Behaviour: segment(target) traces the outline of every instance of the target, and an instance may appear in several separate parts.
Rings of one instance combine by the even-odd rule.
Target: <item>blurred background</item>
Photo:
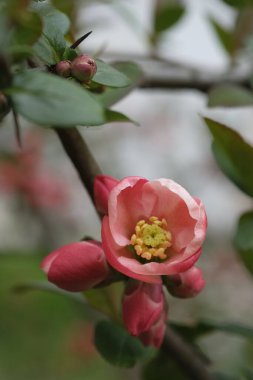
[[[89,235],[100,240],[100,224],[92,205],[61,145],[53,131],[37,128],[22,121],[24,151],[17,154],[12,125],[12,117],[8,117],[0,131],[1,157],[11,157],[11,164],[6,165],[6,159],[0,163],[0,273],[1,281],[0,292],[1,302],[0,325],[0,380],[42,379],[47,380],[112,379],[129,377],[129,371],[113,368],[99,357],[92,344],[92,326],[80,305],[57,295],[34,292],[21,295],[11,291],[15,285],[44,278],[39,266],[42,256],[62,245]],[[252,296],[253,284],[252,279],[237,257],[231,242],[238,218],[242,212],[250,209],[251,201],[224,176],[214,161],[211,150],[211,138],[201,117],[208,115],[237,129],[248,142],[253,143],[252,126],[253,108],[209,110],[207,106],[207,95],[196,90],[147,88],[139,88],[130,93],[125,99],[115,105],[114,109],[125,113],[141,125],[137,127],[129,123],[115,123],[93,128],[80,129],[104,173],[119,179],[129,175],[137,175],[149,178],[171,178],[182,185],[192,194],[202,199],[207,209],[209,226],[207,239],[199,265],[203,269],[207,284],[202,294],[193,300],[170,299],[170,319],[174,321],[193,322],[201,318],[236,321],[251,324],[253,319]],[[250,37],[237,56],[231,58],[222,45],[210,20],[215,20],[225,28],[230,28],[235,24],[236,11],[223,1],[183,0],[185,11],[179,21],[160,36],[155,45],[150,43],[156,0],[119,0],[115,1],[73,1],[73,19],[76,38],[92,29],[92,34],[81,47],[82,52],[100,55],[103,59],[137,61],[142,65],[145,74],[160,79],[166,76],[185,76],[218,77],[233,70],[241,75],[251,67],[251,42]],[[220,333],[215,333],[199,339],[198,343],[219,370],[236,375],[242,367],[252,365],[253,345],[241,338]],[[132,371],[132,377],[138,379],[138,368]]]

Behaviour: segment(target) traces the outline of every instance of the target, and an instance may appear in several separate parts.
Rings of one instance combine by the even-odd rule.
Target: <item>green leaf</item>
[[[233,55],[234,51],[234,41],[233,30],[229,30],[225,28],[215,20],[214,19],[210,19],[211,24],[213,27],[220,42],[222,46],[228,54]]]
[[[243,140],[243,139],[237,132],[222,124],[208,118],[204,118],[205,121],[213,137],[213,152],[218,164],[222,170],[239,188],[247,194],[253,197],[253,173],[252,169],[253,165],[253,147]]]
[[[69,60],[71,61],[78,56],[77,52],[73,49],[69,47],[66,47],[62,58],[64,60]]]
[[[138,123],[132,120],[127,116],[123,114],[120,112],[107,109],[105,112],[106,122],[110,123],[111,122],[126,122],[135,124],[136,126],[139,125]]]
[[[37,55],[44,63],[52,65],[60,61],[63,57],[66,47],[66,42],[64,36],[69,30],[70,24],[68,17],[61,12],[55,9],[48,4],[38,3],[34,4],[33,8],[42,18],[44,27],[43,28],[43,36],[39,40],[34,46],[34,49]]]
[[[68,31],[70,26],[70,22],[67,16],[63,13],[58,10],[57,10],[47,3],[46,3],[40,2],[42,3],[33,4],[32,9],[35,11],[42,17],[44,26],[43,31],[47,36],[52,36],[50,35],[55,34],[56,31],[60,31],[63,35],[67,34]]]
[[[21,13],[20,14],[18,19],[15,23],[15,26],[13,30],[13,33],[11,37],[12,43],[17,44],[24,44],[31,45],[36,42],[41,35],[42,31],[42,21],[40,17],[37,13],[30,11],[26,11]]]
[[[77,125],[83,125],[87,126],[94,125],[102,125],[105,121],[102,107],[89,93],[89,92],[74,82],[50,74],[37,71],[28,71],[19,74],[15,77],[12,91],[14,91],[12,98],[16,109],[20,114],[29,120],[40,125],[59,127],[69,127]]]
[[[117,102],[123,98],[134,89],[143,77],[143,73],[141,69],[137,64],[130,62],[118,62],[113,65],[116,69],[123,73],[128,77],[131,82],[129,86],[121,88],[116,88],[108,87],[100,94],[95,94],[95,96],[105,107],[109,107]]]
[[[240,257],[248,270],[253,274],[253,210],[242,215],[239,220],[234,240],[234,243]]]
[[[208,100],[208,107],[239,107],[253,105],[253,93],[245,88],[235,85],[230,85],[222,85],[214,87],[209,93]]]
[[[155,34],[158,34],[172,27],[181,19],[185,12],[185,8],[183,6],[179,5],[169,5],[167,6],[163,6],[159,7],[156,9],[154,26]]]
[[[231,7],[242,8],[248,6],[253,5],[253,0],[221,0],[228,5],[233,6]]]
[[[6,51],[8,56],[10,56],[12,61],[17,62],[21,60],[23,60],[33,56],[34,55],[34,51],[32,47],[27,45],[23,45],[19,44],[21,45],[10,45]]]
[[[224,373],[216,372],[214,374],[213,372],[214,380],[239,380],[238,378],[232,377],[230,377],[232,376]]]
[[[110,363],[116,366],[124,367],[129,368],[134,366],[138,360],[143,360],[148,358],[154,353],[155,349],[145,348],[142,344],[138,339],[133,337],[129,335],[127,331],[118,325],[110,321],[101,321],[96,325],[95,332],[95,344],[97,349],[104,359]]]
[[[96,59],[97,69],[97,71],[95,75],[92,79],[93,82],[112,87],[124,87],[128,86],[132,83],[131,82],[127,76],[116,69],[112,66],[111,66],[100,60]]]
[[[185,375],[181,370],[179,366],[173,361],[174,360],[162,351],[159,351],[159,352],[156,357],[151,360],[143,369],[142,374],[142,379],[145,380],[157,380],[162,379],[181,380],[185,380]]]

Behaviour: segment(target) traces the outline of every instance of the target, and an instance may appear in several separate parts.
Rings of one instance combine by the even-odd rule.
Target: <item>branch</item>
[[[91,154],[87,145],[79,132],[76,128],[67,129],[59,128],[55,128],[55,132],[56,132],[65,150],[76,169],[85,188],[88,192],[93,202],[94,202],[93,193],[93,185],[94,179],[96,175],[101,174],[100,168]]]
[[[162,350],[175,360],[180,367],[181,370],[186,374],[189,379],[194,380],[213,380],[207,367],[196,353],[192,349],[174,330],[169,327],[167,327],[165,338],[162,346]]]
[[[97,164],[82,137],[76,128],[66,129],[57,128],[55,130],[59,137],[66,152],[71,160],[77,171],[86,190],[87,189],[94,203],[93,192],[93,182],[94,178],[97,174],[101,174],[100,170]],[[170,328],[168,328],[162,348],[168,355],[173,357],[175,361],[179,364],[181,368],[189,379],[194,380],[212,380],[209,374],[205,363],[201,361],[198,355],[196,355],[189,345],[184,342],[179,335]]]
[[[116,52],[101,52],[101,58],[111,62],[120,61],[130,61],[138,63],[142,67],[144,74],[143,80],[139,83],[139,87],[147,89],[152,88],[152,89],[183,90],[188,89],[197,90],[206,93],[213,87],[217,85],[226,83],[227,84],[239,85],[246,88],[250,88],[251,67],[246,68],[239,70],[238,67],[230,68],[222,74],[211,72],[207,69],[203,70],[197,68],[172,59],[169,59],[158,56],[153,56],[137,54],[120,54]]]

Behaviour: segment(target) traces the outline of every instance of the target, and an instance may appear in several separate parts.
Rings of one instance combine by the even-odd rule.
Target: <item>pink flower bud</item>
[[[97,70],[97,66],[95,60],[90,57],[91,56],[85,55],[80,55],[73,60],[71,66],[71,70],[72,76],[76,79],[81,82],[88,82],[95,74]]]
[[[123,298],[123,311],[122,309],[123,319],[124,323],[128,331],[133,335],[138,335],[150,329],[153,324],[158,320],[163,310],[164,306],[164,297],[162,289],[162,285],[158,284],[150,284],[138,281],[133,280],[129,280],[127,284]]]
[[[114,186],[118,184],[119,181],[112,177],[107,175],[98,175],[95,177],[94,184],[94,195],[97,211],[103,215],[107,215],[108,213],[108,198],[111,191]]]
[[[166,329],[167,314],[167,310],[163,310],[163,311],[159,318],[151,327],[148,331],[144,332],[139,335],[139,338],[145,346],[153,346],[159,349],[163,341]]]
[[[80,242],[77,242],[66,245],[58,249],[50,254],[42,261],[41,266],[42,270],[47,274],[48,280],[63,289],[70,291],[82,291],[87,290],[97,285],[110,276],[110,270],[105,259],[105,256],[101,245],[96,242],[90,241],[84,241]]]
[[[67,60],[64,61],[60,61],[60,62],[56,64],[55,70],[58,75],[66,78],[71,76],[71,62]]]
[[[168,276],[166,283],[167,288],[172,295],[176,297],[183,298],[190,298],[195,296],[201,292],[205,285],[205,282],[202,275],[202,271],[198,268],[194,266],[185,272],[171,276]]]

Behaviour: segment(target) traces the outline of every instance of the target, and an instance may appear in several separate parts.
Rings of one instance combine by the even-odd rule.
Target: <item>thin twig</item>
[[[20,149],[22,148],[22,144],[20,128],[18,117],[18,116],[15,109],[13,107],[12,109],[13,116],[14,122],[14,127],[15,133],[17,144]]]
[[[76,169],[86,190],[87,190],[92,200],[94,201],[93,194],[93,185],[94,179],[96,175],[101,174],[101,170],[93,157],[87,145],[79,132],[76,128],[67,129],[59,128],[55,128],[55,132],[56,132],[65,150]]]
[[[182,339],[180,335],[175,332],[171,327],[167,327],[165,338],[162,346],[162,350],[175,360],[180,367],[180,368],[186,375],[188,379],[195,380],[213,380],[213,377],[205,364],[189,345]]]

